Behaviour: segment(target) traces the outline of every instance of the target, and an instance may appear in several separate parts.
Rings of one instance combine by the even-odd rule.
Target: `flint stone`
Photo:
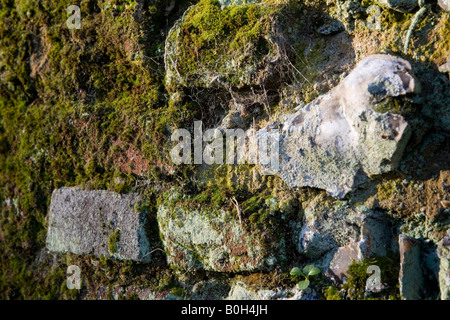
[[[438,3],[440,7],[446,11],[450,11],[450,0],[439,0]]]
[[[287,116],[280,130],[273,130],[274,125],[270,124],[257,132],[258,139],[270,141],[279,135],[279,166],[272,171],[277,174],[291,187],[314,187],[326,190],[333,196],[341,198],[370,177],[395,170],[411,133],[407,123],[401,115],[375,112],[373,108],[389,97],[396,97],[415,91],[418,87],[414,77],[410,74],[411,66],[407,61],[393,56],[377,54],[366,57],[357,66],[337,87],[303,107],[293,114]],[[270,165],[258,164],[264,170],[271,170]]]
[[[149,262],[151,258],[148,254],[150,246],[144,228],[148,212],[144,210],[138,212],[135,208],[142,200],[142,196],[134,193],[126,194],[119,194],[114,192],[99,190],[90,191],[73,188],[62,188],[54,190],[51,199],[48,222],[48,230],[46,242],[48,250],[55,252],[69,252],[80,255],[93,255],[98,257],[102,256],[124,260],[132,260],[140,262]],[[120,233],[115,252],[111,252],[108,244],[109,236],[118,229]]]
[[[234,5],[250,4],[251,3],[259,2],[259,0],[219,0],[219,4],[223,7]]]
[[[298,289],[296,285],[292,288],[286,288],[278,287],[271,290],[264,289],[256,290],[249,288],[246,284],[241,281],[237,281],[232,284],[232,286],[228,296],[225,300],[318,300],[319,298],[318,293],[310,288],[303,290]]]
[[[410,237],[401,234],[399,237],[400,269],[399,281],[400,283],[400,294],[402,299],[407,300],[417,300],[421,298],[421,289],[423,286],[424,279],[421,267],[420,254],[420,241]]]
[[[439,280],[439,284],[441,296],[441,300],[450,300],[450,229],[444,238],[438,243],[437,252],[439,259],[440,257]]]
[[[333,205],[327,205],[320,196],[311,202],[304,210],[303,223],[298,241],[298,252],[303,254],[311,258],[318,258],[322,256],[327,252],[345,246],[354,239],[359,239],[360,231],[357,220],[361,218],[356,217],[356,213],[350,207],[343,205],[340,201]]]
[[[338,248],[334,252],[328,267],[327,275],[336,281],[343,282],[344,277],[348,277],[348,268],[354,261],[357,262],[367,259],[374,255],[385,256],[390,248],[392,250],[392,227],[381,212],[374,211],[366,209],[367,210],[356,210],[355,217],[356,224],[359,229],[359,236],[354,236],[348,239],[348,244]]]
[[[348,269],[350,265],[354,262],[361,262],[361,252],[358,243],[352,242],[350,244],[344,247],[339,247],[334,254],[333,258],[330,263],[329,268],[327,272],[328,275],[335,280],[343,281],[348,275]]]
[[[439,67],[439,71],[443,73],[449,73],[450,75],[450,56],[448,57],[447,58],[447,62]]]
[[[201,270],[225,272],[256,271],[268,271],[273,269],[281,259],[280,255],[285,251],[283,239],[275,240],[272,249],[268,250],[267,245],[262,242],[260,238],[246,231],[244,227],[234,215],[227,211],[222,210],[212,213],[207,211],[193,210],[188,210],[179,205],[175,206],[169,206],[161,204],[158,210],[157,218],[161,235],[167,258],[168,264],[176,268],[188,271]],[[267,238],[276,238],[267,231]]]
[[[403,13],[407,13],[410,12],[420,5],[418,0],[377,0],[376,2],[383,7],[390,9],[392,9]]]

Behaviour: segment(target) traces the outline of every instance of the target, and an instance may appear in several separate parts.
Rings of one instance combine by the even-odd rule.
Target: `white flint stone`
[[[406,60],[388,55],[377,54],[366,57],[357,66],[337,87],[286,117],[280,131],[279,154],[279,169],[277,174],[291,187],[314,187],[327,190],[332,196],[342,197],[369,177],[385,173],[395,169],[410,135],[408,124],[401,115],[374,112],[375,105],[388,97],[395,97],[416,91],[420,89],[411,73],[411,65]],[[258,138],[270,135],[272,125],[258,131]]]

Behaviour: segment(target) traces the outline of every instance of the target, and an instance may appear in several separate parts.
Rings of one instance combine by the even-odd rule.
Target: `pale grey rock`
[[[167,257],[168,264],[178,269],[190,271],[195,270],[201,270],[225,272],[258,271],[272,270],[284,260],[285,244],[284,239],[274,234],[277,230],[265,230],[257,234],[247,231],[245,226],[234,213],[220,209],[214,211],[186,208],[181,205],[164,203],[159,206],[157,218],[162,239]],[[270,243],[264,241],[271,238]],[[185,199],[186,203],[189,203],[189,199]]]
[[[374,255],[381,256],[386,256],[389,251],[395,250],[396,246],[393,240],[394,238],[394,227],[384,213],[379,211],[369,210],[366,207],[362,212],[360,207],[358,211],[363,215],[360,231],[360,239],[358,244],[362,258],[368,258]]]
[[[443,73],[446,73],[450,74],[450,56],[448,57],[447,58],[447,62],[444,64],[440,66],[439,67],[439,71]]]
[[[446,11],[450,11],[450,0],[438,0],[438,3],[440,7]]]
[[[334,254],[329,266],[327,273],[332,279],[342,281],[348,276],[348,270],[349,266],[354,262],[352,261],[359,262],[362,260],[360,249],[357,242],[350,242],[347,246],[338,248]]]
[[[274,171],[291,187],[314,187],[326,190],[334,197],[343,197],[368,178],[395,170],[411,133],[406,120],[400,115],[377,112],[373,109],[385,102],[385,98],[396,97],[418,90],[418,85],[411,73],[411,65],[405,60],[393,56],[380,54],[366,57],[357,66],[337,87],[286,117],[279,131],[272,123],[257,132],[258,139],[268,139],[271,135],[279,134],[279,165]],[[259,164],[262,169],[269,170],[271,164],[265,165]]]
[[[392,240],[392,227],[389,222],[385,217],[383,213],[359,207],[355,208],[344,201],[337,200],[333,202],[326,200],[323,196],[319,196],[308,202],[304,207],[304,211],[303,222],[300,233],[294,234],[299,239],[294,241],[298,247],[298,251],[312,258],[317,258],[331,250],[337,250],[334,255],[334,259],[350,261],[349,259],[353,258],[358,261],[365,258],[375,255],[384,256],[393,247]]]
[[[441,259],[440,263],[439,276],[439,283],[440,291],[441,297],[440,295],[441,300],[450,300],[450,260],[446,259]]]
[[[400,285],[400,294],[402,299],[407,300],[417,300],[421,298],[423,284],[424,280],[421,266],[420,253],[421,244],[419,240],[401,234],[399,237],[400,269],[399,281]]]
[[[229,293],[230,289],[230,285],[226,281],[222,281],[214,279],[212,280],[204,281],[200,281],[194,284],[189,295],[189,299],[198,300],[221,300],[227,297]]]
[[[233,5],[237,5],[248,4],[258,2],[261,0],[219,0],[219,4],[223,7]]]
[[[337,19],[333,19],[333,20],[328,21],[320,27],[317,30],[318,33],[325,35],[329,35],[340,32],[345,30],[345,26],[344,25],[341,21]]]
[[[377,0],[376,2],[380,5],[386,8],[392,9],[401,12],[406,13],[410,12],[419,6],[419,0]]]
[[[329,277],[339,282],[343,281],[344,277],[348,277],[348,268],[354,261],[359,262],[369,258],[375,255],[380,256],[386,256],[389,251],[393,249],[394,245],[392,242],[393,232],[393,228],[381,212],[366,210],[363,211],[357,210],[360,218],[358,225],[360,234],[359,237],[349,238],[347,245],[338,248],[332,254],[332,258],[329,264],[327,273]]]
[[[150,258],[148,254],[150,247],[145,230],[146,217],[149,212],[137,210],[143,198],[139,195],[134,193],[128,194],[120,194],[113,192],[100,190],[90,191],[73,188],[61,188],[54,191],[51,198],[48,219],[48,230],[46,242],[48,250],[55,252],[69,252],[80,255],[86,255],[91,254],[98,257],[103,256],[111,258],[149,262]],[[108,243],[109,237],[119,229],[120,235],[115,252],[111,252]]]
[[[324,201],[322,197],[317,197],[304,208],[304,217],[300,235],[297,243],[299,252],[311,258],[319,258],[329,251],[348,245],[354,239],[359,239],[360,231],[358,222],[361,218],[357,217],[357,213],[344,203],[339,201],[331,204]]]
[[[450,260],[450,230],[449,230],[446,235],[438,244],[437,251],[439,258]]]
[[[259,300],[261,299],[256,292],[250,289],[242,282],[238,281],[239,282],[234,283],[230,291],[228,297],[224,300]]]
[[[450,229],[444,238],[438,243],[437,252],[439,259],[440,257],[439,272],[439,283],[441,298],[441,300],[450,300]]]
[[[342,282],[348,275],[347,271],[350,265],[354,261],[358,262],[376,255],[385,256],[393,247],[392,239],[393,228],[383,213],[367,209],[364,205],[356,208],[343,201],[338,201],[331,202],[319,196],[307,204],[304,209],[304,218],[297,244],[299,253],[305,254],[309,258],[314,259],[314,264],[323,270],[326,276],[338,282]]]
[[[315,300],[319,299],[318,293],[310,287],[304,290],[299,290],[296,285],[292,288],[283,288],[279,287],[271,289],[265,289],[255,290],[249,287],[243,282],[238,280],[233,283],[230,291],[228,297],[224,300]]]

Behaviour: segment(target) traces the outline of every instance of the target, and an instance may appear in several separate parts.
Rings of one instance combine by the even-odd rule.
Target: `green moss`
[[[342,300],[342,298],[338,289],[334,286],[329,286],[325,291],[324,295],[326,300]]]
[[[118,243],[120,240],[120,231],[121,230],[117,229],[115,231],[110,234],[108,241],[108,248],[111,255],[115,254],[118,248]]]
[[[357,300],[370,298],[383,299],[399,299],[399,286],[398,282],[399,268],[399,259],[398,255],[394,253],[390,253],[386,257],[374,256],[369,259],[357,263],[353,262],[349,267],[348,272],[349,275],[342,287],[346,290],[346,295],[348,298]],[[370,265],[375,265],[379,267],[381,272],[381,283],[387,287],[379,293],[372,293],[369,295],[365,293],[365,288],[367,280],[372,274],[367,273],[367,270]]]
[[[264,37],[269,31],[272,24],[272,17],[277,11],[277,6],[251,4],[241,5],[233,5],[222,8],[217,0],[202,0],[188,11],[179,27],[179,31],[171,36],[175,37],[170,41],[177,41],[176,56],[171,59],[176,59],[176,68],[186,83],[198,82],[199,78],[209,73],[213,74],[221,73],[223,78],[233,85],[241,84],[249,71],[245,66],[252,66],[257,68],[259,61],[270,52],[271,47]],[[205,82],[199,84],[208,86]]]
[[[409,100],[403,97],[397,97],[393,98],[389,97],[375,104],[373,108],[376,112],[385,113],[389,112],[395,114],[399,114],[403,115],[407,117],[414,113],[418,108]]]
[[[378,193],[377,193],[379,201],[380,200],[387,200],[394,196],[396,192],[398,192],[401,185],[401,180],[399,179],[394,179],[392,180],[386,180],[381,183],[377,185]]]

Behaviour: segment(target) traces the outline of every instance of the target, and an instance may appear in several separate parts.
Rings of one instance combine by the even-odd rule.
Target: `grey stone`
[[[266,230],[257,234],[249,232],[234,213],[219,209],[214,211],[191,209],[184,208],[180,205],[160,204],[157,217],[168,262],[173,267],[184,270],[194,270],[201,269],[211,271],[230,272],[272,270],[284,259],[283,254],[285,250],[284,240],[271,233],[276,230]],[[271,244],[265,243],[265,239],[272,239]],[[190,199],[186,199],[187,204]]]
[[[344,24],[340,21],[336,19],[329,21],[317,29],[317,32],[324,35],[329,35],[340,32],[345,30],[345,28]]]
[[[421,246],[420,241],[415,239],[401,234],[399,237],[400,269],[399,281],[400,285],[400,294],[402,299],[407,300],[417,300],[421,298],[423,284],[424,282],[420,258],[420,248]]]
[[[228,297],[224,300],[260,300],[260,298],[257,293],[252,290],[250,290],[243,282],[237,281],[239,282],[234,283],[230,291]]]
[[[207,281],[202,281],[198,282],[193,286],[191,295],[189,299],[200,300],[221,300],[228,296],[230,289],[230,285],[225,281],[213,280]]]
[[[326,203],[322,197],[317,197],[304,208],[304,213],[303,224],[298,242],[298,251],[303,254],[311,258],[319,258],[327,252],[334,249],[348,245],[352,239],[359,239],[360,231],[357,221],[356,212],[346,205],[339,201],[335,203]]]
[[[239,5],[253,3],[261,1],[259,0],[219,0],[219,4],[223,7],[233,5]]]
[[[439,276],[439,283],[441,298],[441,300],[450,300],[450,260],[446,259],[441,259],[440,263]]]
[[[396,97],[419,90],[417,84],[412,74],[409,62],[393,56],[380,54],[366,57],[357,66],[337,87],[286,117],[279,131],[273,129],[274,125],[270,124],[257,132],[258,139],[269,141],[275,134],[279,136],[279,166],[274,171],[291,187],[314,187],[326,190],[334,197],[342,197],[372,176],[383,174],[395,170],[411,133],[408,124],[401,115],[375,112],[374,108],[384,103],[386,97]],[[270,165],[258,164],[265,170],[271,170]]]
[[[450,11],[450,0],[438,0],[438,3],[440,7],[446,11]]]
[[[444,259],[450,260],[450,230],[449,230],[444,238],[439,241],[437,249],[437,253],[439,258]]]
[[[50,251],[59,252],[70,252],[81,255],[91,254],[98,257],[103,256],[113,258],[143,262],[149,262],[150,258],[148,254],[150,246],[145,231],[145,227],[147,212],[144,210],[140,211],[136,209],[142,200],[142,196],[134,193],[128,194],[119,194],[114,192],[97,190],[93,191],[82,190],[75,188],[61,188],[54,191],[51,198],[48,221],[47,247]],[[120,234],[115,251],[111,252],[108,244],[110,236],[118,230]]]
[[[188,8],[181,18],[176,22],[169,32],[165,44],[165,53],[164,58],[166,75],[165,80],[167,88],[178,88],[182,87],[189,88],[197,87],[226,89],[227,91],[231,88],[245,88],[248,86],[259,86],[268,83],[275,77],[282,77],[284,72],[281,72],[281,63],[284,59],[280,53],[283,43],[274,41],[279,37],[273,35],[269,30],[267,34],[261,35],[269,48],[269,53],[263,56],[258,56],[256,47],[258,42],[247,42],[245,49],[238,49],[231,51],[227,54],[217,55],[217,59],[212,63],[200,63],[196,61],[193,66],[194,70],[188,71],[179,70],[179,61],[184,58],[179,55],[186,44],[180,41],[181,28],[191,10],[195,10],[197,4]],[[223,7],[235,4],[250,3],[256,1],[246,0],[224,0],[219,3]],[[216,41],[220,43],[220,37]],[[261,3],[262,6],[269,4]]]
[[[385,256],[392,247],[392,227],[380,212],[370,210],[366,209],[368,208],[353,210],[347,206],[347,211],[354,215],[354,223],[352,227],[359,231],[359,235],[354,235],[346,239],[347,244],[339,247],[332,253],[332,258],[328,266],[327,275],[336,281],[341,282],[348,276],[348,268],[354,261],[359,262],[374,255]]]
[[[450,56],[448,57],[447,58],[447,62],[439,67],[439,71],[443,73],[447,73],[450,74]]]
[[[249,287],[243,282],[238,280],[234,282],[232,286],[228,296],[225,300],[315,300],[319,299],[318,293],[310,287],[304,290],[298,289],[296,285],[292,288],[285,288],[277,287],[273,289],[265,289],[255,290]]]
[[[444,238],[438,243],[437,252],[439,259],[440,257],[439,274],[439,283],[441,298],[443,300],[450,300],[450,229]]]
[[[335,280],[342,281],[344,280],[344,277],[348,277],[348,269],[350,265],[354,262],[358,262],[362,260],[361,258],[360,249],[358,243],[352,242],[347,245],[348,246],[338,248],[334,255],[332,260],[330,263],[329,268],[327,272],[331,278]]]
[[[361,231],[359,243],[358,242],[361,254],[364,258],[367,258],[374,255],[381,256],[386,256],[389,251],[394,249],[395,246],[392,240],[393,238],[393,228],[389,221],[382,212],[368,210],[363,215],[361,226]]]
[[[377,0],[376,2],[380,5],[386,8],[392,9],[401,12],[406,13],[410,12],[416,8],[419,4],[419,0]]]

